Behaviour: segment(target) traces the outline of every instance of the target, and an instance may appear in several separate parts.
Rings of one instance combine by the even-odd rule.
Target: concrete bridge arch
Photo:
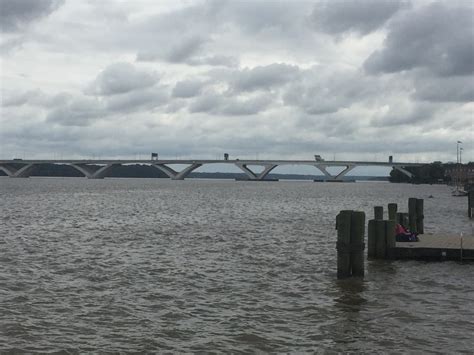
[[[237,159],[233,160],[20,160],[16,159],[14,160],[0,160],[0,169],[6,174],[11,177],[28,177],[36,165],[43,164],[66,164],[76,169],[90,179],[103,179],[115,165],[140,164],[145,164],[150,165],[160,170],[170,178],[174,180],[184,180],[192,172],[204,165],[219,164],[232,164],[245,174],[249,180],[263,180],[276,168],[281,166],[298,165],[313,166],[325,175],[327,179],[338,180],[342,180],[344,176],[358,166],[379,166],[390,167],[398,170],[411,178],[414,175],[405,168],[408,166],[420,166],[425,164],[419,163],[371,162],[355,161],[325,161],[303,160],[241,160]],[[341,170],[336,173],[332,172],[330,168],[338,167]],[[182,165],[184,168],[178,170],[172,166]]]

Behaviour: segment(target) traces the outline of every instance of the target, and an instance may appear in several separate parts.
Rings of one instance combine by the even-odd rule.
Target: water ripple
[[[365,280],[336,280],[334,217],[340,209],[360,209],[372,218],[372,206],[396,201],[404,210],[408,197],[436,196],[425,200],[427,232],[457,232],[472,236],[472,227],[459,200],[450,198],[446,187],[370,183],[344,184],[321,184],[290,182],[259,184],[223,181],[174,181],[151,179],[108,179],[101,181],[82,179],[2,179],[0,185],[2,200],[0,222],[0,353],[37,352],[61,353],[104,352],[201,352],[205,353],[302,352],[391,352],[468,353],[474,348],[472,333],[474,328],[473,265],[461,265],[455,262],[433,263],[411,262],[368,262]],[[445,231],[447,217],[451,231]]]

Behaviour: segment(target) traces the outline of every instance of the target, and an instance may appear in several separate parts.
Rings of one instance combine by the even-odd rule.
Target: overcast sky
[[[246,158],[311,159],[315,153],[329,159],[386,160],[389,154],[399,161],[456,161],[456,141],[463,141],[463,161],[473,160],[474,82],[474,1],[339,0],[335,1],[175,1],[0,0],[1,41],[0,45],[2,103],[0,125],[0,158],[40,158],[143,157],[157,151],[162,157],[217,158],[227,151],[233,157]]]

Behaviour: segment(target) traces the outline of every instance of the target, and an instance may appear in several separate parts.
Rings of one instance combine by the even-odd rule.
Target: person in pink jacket
[[[419,240],[416,234],[411,232],[401,224],[396,224],[395,231],[396,237],[396,241],[399,242],[415,242],[419,241]]]

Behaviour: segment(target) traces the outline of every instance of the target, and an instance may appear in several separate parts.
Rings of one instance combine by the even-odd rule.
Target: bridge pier
[[[258,174],[254,172],[249,168],[247,164],[239,163],[234,164],[241,169],[249,178],[251,180],[264,180],[264,179],[272,170],[278,166],[279,165],[273,164],[269,164],[263,165],[264,169]]]
[[[202,166],[203,165],[198,163],[194,163],[192,164],[186,168],[180,171],[179,172],[164,164],[153,164],[151,165],[163,172],[169,177],[173,180],[183,180],[193,171]]]
[[[346,168],[337,175],[336,175],[334,179],[337,180],[342,180],[343,176],[345,176],[349,171],[353,170],[356,166],[354,165],[347,165]]]
[[[12,178],[28,178],[33,170],[35,166],[35,164],[24,164],[22,167],[18,168],[13,166],[9,164],[0,164],[0,170],[2,170],[8,176]]]
[[[356,167],[356,165],[349,165],[351,164],[346,165],[344,170],[342,170],[339,174],[335,175],[335,176],[328,172],[327,169],[327,165],[323,164],[318,164],[314,166],[319,169],[325,176],[331,180],[337,180],[342,181],[345,175]]]
[[[399,166],[393,166],[392,168],[401,172],[406,175],[411,179],[413,176],[414,175],[403,167]]]
[[[104,166],[97,169],[95,169],[89,165],[85,164],[71,164],[70,166],[74,167],[76,169],[82,173],[89,179],[104,179],[107,174],[114,165],[121,165],[119,164],[109,164]]]
[[[318,165],[320,164],[314,166],[319,169],[326,177],[332,179],[334,178],[333,175],[330,174],[327,170],[327,166],[325,165]]]

